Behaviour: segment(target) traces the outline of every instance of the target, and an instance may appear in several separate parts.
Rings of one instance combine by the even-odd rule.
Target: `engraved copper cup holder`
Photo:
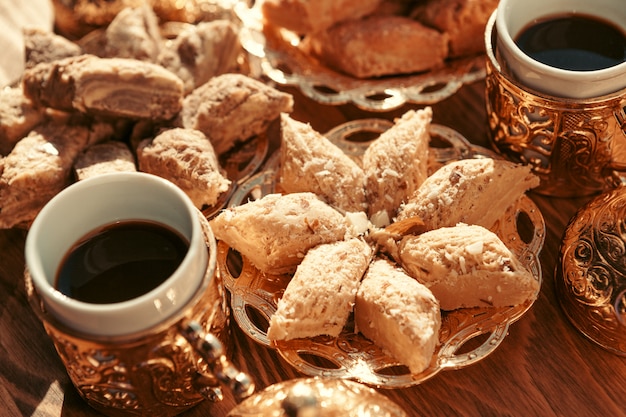
[[[506,63],[501,63],[496,46],[495,11],[486,26],[485,41],[487,52],[487,74],[486,79],[487,111],[493,149],[510,160],[531,165],[533,170],[541,179],[541,185],[532,191],[556,197],[571,197],[592,195],[615,187],[623,182],[622,177],[626,167],[626,88],[605,96],[589,99],[564,99],[537,92],[523,86],[509,75]]]
[[[206,400],[219,401],[223,398],[222,387],[226,387],[238,401],[254,393],[254,385],[248,376],[236,369],[229,359],[231,351],[229,323],[230,313],[221,277],[216,272],[216,241],[205,217],[198,211],[210,257],[205,275],[193,298],[177,313],[155,326],[132,335],[104,337],[83,334],[67,327],[46,310],[43,301],[37,293],[27,269],[25,276],[26,291],[32,308],[42,322],[62,361],[72,382],[83,399],[95,409],[108,416],[174,416]]]

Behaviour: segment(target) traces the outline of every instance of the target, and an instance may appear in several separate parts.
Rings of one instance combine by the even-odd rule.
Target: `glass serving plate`
[[[354,324],[351,319],[337,338],[322,336],[270,344],[266,333],[269,321],[291,277],[287,274],[275,275],[260,272],[243,257],[220,241],[218,245],[218,265],[230,294],[233,317],[245,334],[259,344],[276,349],[289,364],[305,375],[350,379],[382,388],[402,388],[422,383],[443,370],[463,368],[485,358],[497,348],[508,333],[509,326],[523,316],[535,301],[530,300],[518,306],[497,308],[467,308],[442,313],[442,325],[439,336],[439,343],[429,367],[420,374],[411,374],[407,368],[388,356],[362,335],[354,333]],[[535,279],[541,284],[541,266],[538,257],[545,239],[545,223],[540,211],[531,199],[525,195],[518,203],[509,208],[492,229],[532,273]],[[432,125],[429,169],[433,170],[449,161],[470,158],[497,157],[489,150],[472,145],[458,132],[440,125]],[[342,124],[325,135],[352,157],[357,157],[369,145],[369,141],[354,141],[349,138],[364,133],[379,133],[393,125],[388,120],[366,119]],[[238,188],[229,202],[229,206],[235,206],[277,191],[276,176],[279,160],[274,154],[263,171],[252,177]]]
[[[250,8],[245,1],[239,1],[233,8],[242,23],[240,38],[243,47],[250,55],[251,63],[256,69],[257,75],[263,75],[280,85],[297,87],[306,96],[320,103],[328,105],[338,105],[351,103],[362,109],[369,111],[387,111],[395,109],[407,103],[424,104],[436,103],[452,95],[464,85],[484,78],[486,74],[484,54],[449,60],[444,68],[422,73],[366,79],[358,79],[333,70],[323,65],[317,60],[299,49],[300,37],[289,30],[268,28],[263,25],[258,1]]]

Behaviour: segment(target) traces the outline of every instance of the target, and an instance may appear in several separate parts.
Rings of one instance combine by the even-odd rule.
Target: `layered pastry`
[[[308,251],[319,244],[334,242],[349,237],[351,233],[344,216],[312,193],[270,194],[260,199],[248,202],[242,205],[225,209],[209,222],[217,239],[223,241],[246,257],[259,270],[276,274],[283,273],[293,273]]]
[[[91,177],[112,172],[132,172],[137,171],[135,157],[131,150],[124,142],[111,140],[109,141],[101,142],[90,146],[78,155],[74,163],[74,168],[77,180],[82,180]]]
[[[144,139],[137,148],[137,158],[140,171],[154,174],[170,180],[185,192],[191,199],[195,206],[199,209],[216,204],[221,194],[227,191],[230,187],[231,181],[227,179],[219,164],[216,154],[210,142],[202,132],[191,129],[174,128],[165,130],[153,139]]]
[[[432,117],[432,109],[428,107],[419,111],[409,110],[396,120],[391,128],[381,134],[366,150],[363,157],[363,166],[366,177],[366,197],[369,204],[369,217],[380,220],[373,222],[379,226],[388,225],[394,217],[401,204],[406,202],[426,179],[428,175],[428,162],[430,135],[429,130]]]
[[[293,108],[293,97],[250,77],[240,74],[230,73],[214,77],[185,97],[182,110],[176,124],[189,129],[201,130],[208,137],[218,155],[222,154],[233,148],[237,144],[265,131],[271,122],[277,119],[281,113],[290,113]]]
[[[358,238],[352,238],[331,243],[321,244],[309,250],[297,268],[295,273],[289,282],[282,297],[278,302],[276,312],[272,315],[267,335],[270,341],[287,340],[324,335],[335,337],[339,336],[352,312],[359,283],[370,263],[372,250],[366,242]]]
[[[401,220],[411,217],[418,217],[425,223],[428,229],[453,226],[459,223],[473,224],[491,228],[510,206],[514,204],[529,190],[539,185],[539,178],[531,172],[530,166],[518,164],[504,160],[488,158],[478,158],[453,161],[440,168],[426,179],[412,196],[407,203],[401,206],[397,218]]]
[[[376,259],[371,264],[357,292],[354,315],[357,330],[402,364],[407,366],[414,375],[424,371],[430,364],[439,341],[439,332],[441,325],[441,314],[438,301],[428,288],[409,276],[398,266],[384,259]]]
[[[400,263],[408,273],[428,287],[439,301],[443,310],[476,307],[494,307],[515,306],[535,298],[539,288],[538,282],[519,260],[506,246],[497,235],[481,226],[460,224],[453,227],[444,227],[417,235],[404,237],[399,246]]]
[[[133,59],[117,58],[100,58],[93,55],[81,55],[38,65],[24,72],[23,85],[24,93],[36,105],[67,111],[78,111],[86,114],[135,119],[168,120],[177,115],[182,108],[183,92],[183,83],[176,75],[158,65]]]
[[[278,181],[282,189],[287,193],[308,191],[314,193],[335,207],[348,212],[360,212],[366,210],[365,181],[365,174],[359,165],[325,137],[316,131],[308,124],[294,120],[288,114],[283,114],[281,118],[281,132],[280,167],[278,175]]]

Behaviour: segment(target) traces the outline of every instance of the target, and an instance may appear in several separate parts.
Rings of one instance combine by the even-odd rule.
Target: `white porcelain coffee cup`
[[[103,336],[117,336],[133,334],[150,328],[162,322],[183,308],[196,292],[207,270],[208,258],[207,246],[197,210],[187,195],[172,183],[157,176],[139,172],[106,174],[77,182],[56,195],[41,211],[32,224],[26,240],[25,251],[26,262],[33,285],[49,313],[66,326],[84,334]],[[127,301],[107,304],[95,304],[83,302],[69,297],[55,288],[56,275],[63,258],[78,240],[98,227],[124,220],[145,220],[160,223],[170,227],[182,234],[189,243],[188,251],[176,271],[161,284],[147,293]]]
[[[523,29],[539,19],[573,13],[584,16],[596,17],[612,23],[619,28],[626,28],[626,3],[621,0],[501,0],[496,11],[496,21],[497,37],[496,46],[498,59],[503,67],[521,84],[538,92],[562,98],[583,99],[603,96],[626,88],[626,62],[605,69],[590,71],[578,71],[562,69],[547,65],[531,58],[521,50],[514,40]]]

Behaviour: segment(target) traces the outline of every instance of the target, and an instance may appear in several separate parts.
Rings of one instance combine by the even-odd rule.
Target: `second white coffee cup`
[[[522,30],[540,19],[573,14],[597,18],[611,23],[618,28],[626,29],[626,3],[622,0],[501,0],[496,11],[497,42],[496,43],[497,55],[501,65],[521,84],[538,92],[564,98],[583,99],[603,96],[626,88],[626,62],[600,70],[588,71],[567,70],[547,65],[531,58],[521,50],[514,40]]]

